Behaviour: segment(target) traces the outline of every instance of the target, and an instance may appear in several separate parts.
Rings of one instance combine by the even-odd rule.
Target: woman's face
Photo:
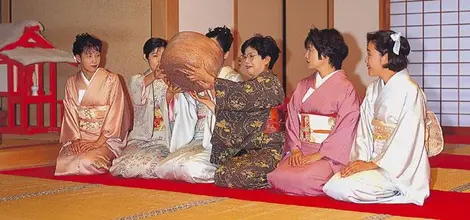
[[[160,65],[162,54],[164,50],[164,48],[162,47],[160,47],[153,50],[149,55],[147,61],[152,71],[159,67]]]
[[[258,53],[258,51],[251,47],[247,47],[244,52],[243,55],[243,63],[247,74],[253,78],[254,78],[260,75],[260,74],[268,69],[268,66],[271,59],[268,55],[263,60],[261,57]]]
[[[316,70],[321,66],[322,66],[325,60],[325,59],[320,60],[319,58],[318,60],[318,52],[316,48],[311,44],[309,44],[305,54],[304,56],[306,60],[308,69]]]
[[[384,69],[383,65],[385,65],[388,61],[388,56],[381,56],[380,52],[376,50],[375,45],[371,42],[369,42],[367,48],[367,55],[365,59],[366,67],[367,65],[368,75],[371,76],[379,76],[379,75]]]
[[[88,74],[92,74],[96,72],[96,71],[99,67],[101,59],[100,54],[100,52],[94,48],[88,48],[83,51],[81,55],[77,55],[75,56],[78,63],[79,62],[80,63],[82,71],[86,72]]]

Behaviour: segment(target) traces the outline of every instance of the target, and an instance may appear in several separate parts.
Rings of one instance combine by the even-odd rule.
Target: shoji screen
[[[409,70],[413,78],[425,91],[428,101],[428,108],[434,111],[440,119],[443,126],[470,127],[470,0],[390,0],[390,25],[392,30],[399,31],[408,38],[412,48]]]

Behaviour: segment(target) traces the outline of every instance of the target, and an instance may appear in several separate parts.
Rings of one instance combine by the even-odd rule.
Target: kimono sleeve
[[[319,153],[323,156],[342,164],[347,164],[349,160],[350,153],[357,127],[357,123],[360,115],[359,106],[360,101],[358,96],[352,84],[349,84],[347,88],[343,97],[338,100],[338,106],[337,118],[333,129],[328,137],[321,145]]]
[[[144,82],[144,80],[145,76],[141,74],[138,74],[131,77],[129,85],[130,91],[130,95],[133,101],[134,106],[145,105],[150,92],[150,87],[145,87]]]
[[[286,129],[286,135],[283,153],[284,154],[291,151],[295,149],[300,149],[301,145],[299,138],[300,123],[298,114],[299,114],[302,96],[303,86],[302,82],[299,82],[297,85],[295,90],[287,106]]]
[[[121,141],[125,139],[128,132],[129,132],[131,124],[131,116],[129,106],[126,100],[123,88],[118,75],[113,73],[109,89],[111,89],[108,104],[109,102],[109,109],[105,119],[102,127],[101,134],[108,138],[117,138]]]
[[[216,93],[216,112],[221,111],[239,111],[252,112],[262,110],[266,110],[276,106],[282,103],[285,96],[284,91],[280,82],[274,74],[270,73],[261,75],[254,79],[242,82],[235,82],[223,79],[216,79],[215,87]]]
[[[351,150],[350,160],[353,161],[357,160],[370,161],[372,156],[373,148],[373,134],[372,123],[374,116],[373,107],[370,100],[373,92],[369,89],[361,106],[360,113],[360,117],[357,130],[355,141],[353,142],[353,146]]]
[[[76,97],[71,94],[74,92],[74,88],[71,84],[73,83],[73,78],[68,78],[65,88],[65,92],[63,101],[64,109],[64,114],[62,122],[60,137],[60,142],[63,143],[80,139],[80,135],[78,115],[77,107],[76,102],[72,97]]]
[[[393,133],[384,147],[382,152],[372,160],[376,165],[385,170],[393,176],[398,178],[407,170],[409,165],[414,163],[421,158],[422,154],[426,154],[425,145],[425,102],[422,96],[418,94],[414,97],[408,96],[403,109],[397,121],[397,125]]]

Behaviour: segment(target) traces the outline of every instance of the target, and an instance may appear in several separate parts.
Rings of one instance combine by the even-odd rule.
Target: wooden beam
[[[238,29],[239,31],[238,18],[239,20],[238,13],[238,0],[233,0],[233,28],[232,32],[234,39],[233,38],[232,49],[232,57],[233,61],[232,63],[232,67],[237,69],[238,67],[238,58],[240,55],[241,42],[239,41],[241,40],[239,34]]]
[[[0,23],[10,23],[11,21],[11,0],[0,0],[0,19]]]
[[[151,0],[151,36],[156,37],[161,37],[169,40],[172,37],[179,32],[179,0]]]
[[[379,28],[382,30],[386,30],[390,29],[390,0],[380,0],[379,5]]]
[[[334,28],[334,0],[328,0],[327,3],[327,7],[328,11],[327,14],[328,18],[327,19],[327,27],[330,28]]]

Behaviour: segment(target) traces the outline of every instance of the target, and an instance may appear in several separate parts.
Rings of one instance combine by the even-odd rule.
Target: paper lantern
[[[195,82],[190,81],[183,70],[190,71],[186,66],[188,64],[200,68],[204,64],[209,73],[216,74],[223,65],[223,51],[217,43],[211,39],[199,33],[186,31],[187,32],[180,32],[171,39],[168,44],[162,55],[161,66],[170,82],[174,85],[181,88],[185,91],[193,91],[200,92],[204,90],[200,85]]]

